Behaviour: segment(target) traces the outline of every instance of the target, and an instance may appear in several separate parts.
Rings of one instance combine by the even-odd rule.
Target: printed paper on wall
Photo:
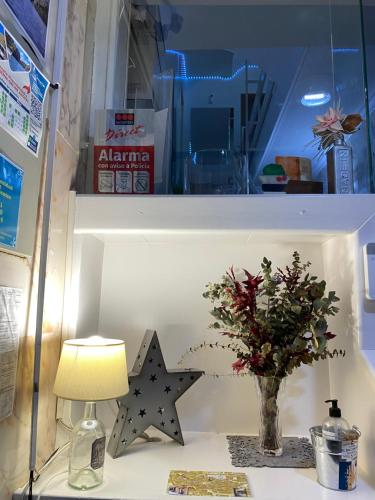
[[[15,393],[17,366],[19,335],[19,320],[21,312],[22,290],[16,288],[0,287],[0,421],[10,416],[13,412]]]
[[[14,38],[0,21],[0,126],[29,151],[38,156],[40,146],[43,133],[43,120],[45,99],[49,85],[49,81],[39,70],[27,54]]]

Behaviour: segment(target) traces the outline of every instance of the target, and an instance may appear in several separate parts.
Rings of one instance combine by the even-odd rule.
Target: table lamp
[[[95,336],[89,338],[68,340],[64,342],[58,367],[54,388],[54,393],[61,398],[76,401],[85,401],[84,417],[73,427],[70,453],[68,482],[70,486],[82,490],[92,488],[101,484],[103,480],[103,475],[106,440],[104,426],[96,417],[96,401],[115,399],[128,393],[129,389],[126,361],[125,343],[121,340],[107,339]]]

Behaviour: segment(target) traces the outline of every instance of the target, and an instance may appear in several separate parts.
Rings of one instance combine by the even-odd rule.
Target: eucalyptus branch
[[[242,348],[240,345],[231,343],[226,344],[222,344],[218,342],[213,343],[204,341],[200,344],[193,346],[189,347],[181,357],[179,361],[178,360],[178,365],[181,365],[187,357],[201,350],[206,349],[215,349],[230,350],[235,353],[240,352]]]

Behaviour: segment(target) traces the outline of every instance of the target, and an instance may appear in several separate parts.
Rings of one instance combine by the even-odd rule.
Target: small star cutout
[[[139,414],[139,416],[143,418],[146,414],[146,410],[144,409],[140,409]]]
[[[164,412],[165,411],[164,408],[160,407],[159,406],[158,412],[161,416]]]
[[[168,394],[170,391],[171,393],[171,387],[170,386],[166,386],[164,392],[166,392]]]
[[[140,390],[139,389],[135,389],[133,394],[135,394],[133,395],[137,397],[140,396],[142,394]]]
[[[151,374],[150,381],[152,382],[156,382],[157,380],[157,378],[155,374],[153,374],[152,376]]]

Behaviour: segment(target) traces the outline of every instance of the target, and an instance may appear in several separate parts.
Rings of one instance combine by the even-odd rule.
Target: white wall
[[[110,337],[126,339],[129,369],[133,364],[145,329],[157,329],[168,369],[176,368],[181,356],[189,346],[215,337],[214,333],[208,330],[210,303],[201,297],[207,282],[219,279],[229,266],[245,267],[254,273],[258,271],[262,258],[266,255],[281,267],[287,263],[294,249],[300,250],[304,258],[312,260],[314,273],[321,277],[323,268],[320,244],[263,244],[244,234],[235,238],[213,239],[208,236],[197,238],[187,235],[184,241],[163,238],[146,242],[140,238],[136,241],[105,243],[99,331]],[[227,377],[215,378],[207,376],[200,380],[178,403],[183,430],[253,433],[257,432],[257,406],[253,380],[248,377],[242,378]],[[287,380],[287,399],[285,413],[285,433],[307,434],[310,426],[321,422],[326,410],[321,402],[329,397],[328,364],[321,361],[318,368],[303,367]],[[209,350],[187,358],[183,366],[204,369],[208,373],[230,374],[233,356],[228,353],[216,352]],[[106,424],[112,426],[114,415],[103,404],[101,410],[107,413]]]
[[[88,336],[94,334],[98,331],[101,291],[101,282],[104,244],[96,238],[90,235],[78,236],[74,238],[72,271],[71,276],[71,292],[66,298],[65,313],[69,336],[73,337],[78,336]]]
[[[366,241],[375,240],[375,223],[373,222],[363,228],[356,234],[335,238],[324,244],[324,260],[325,272],[328,286],[336,290],[338,296],[342,299],[340,303],[341,313],[332,320],[332,329],[340,335],[334,340],[335,347],[345,349],[347,354],[344,359],[331,360],[329,364],[331,391],[331,396],[338,399],[344,415],[350,423],[358,426],[362,433],[359,445],[359,465],[369,482],[375,487],[374,469],[375,465],[375,434],[374,430],[375,414],[375,350],[361,350],[362,345],[374,349],[375,315],[375,305],[364,299],[362,246]]]

